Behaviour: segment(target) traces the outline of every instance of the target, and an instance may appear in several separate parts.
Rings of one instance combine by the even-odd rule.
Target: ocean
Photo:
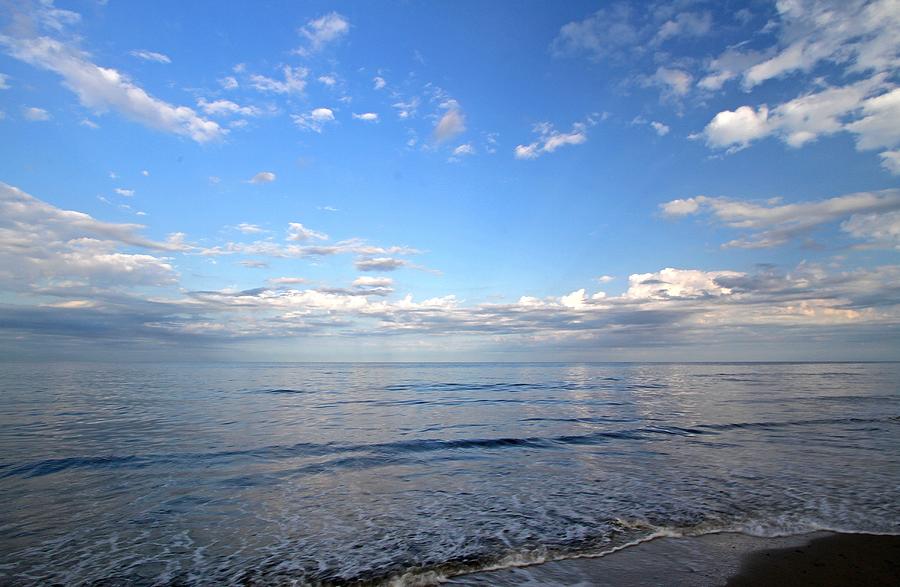
[[[0,584],[204,585],[425,584],[464,572],[602,553],[655,536],[733,531],[764,536],[797,534],[819,529],[900,534],[900,363],[512,364],[307,364],[285,363],[188,364],[0,363]]]

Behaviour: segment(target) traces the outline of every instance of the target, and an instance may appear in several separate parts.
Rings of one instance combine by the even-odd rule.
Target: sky
[[[900,350],[900,0],[526,1],[235,2],[6,0],[0,8],[0,357],[13,360],[538,361],[898,360]]]

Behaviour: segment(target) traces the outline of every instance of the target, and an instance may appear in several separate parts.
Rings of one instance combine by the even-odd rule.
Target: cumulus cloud
[[[650,125],[655,131],[659,136],[664,136],[670,132],[670,127],[661,122],[655,121],[651,121]]]
[[[291,117],[296,125],[303,130],[321,133],[324,125],[335,120],[333,110],[324,107],[320,107],[314,109],[307,113],[299,114],[292,114]]]
[[[308,21],[298,32],[301,36],[305,37],[308,42],[307,46],[297,50],[298,53],[304,55],[320,50],[327,45],[336,41],[343,37],[349,33],[350,25],[349,20],[336,12],[332,12],[319,18]]]
[[[792,341],[814,336],[836,341],[885,332],[900,323],[900,265],[844,270],[803,263],[786,271],[768,265],[753,271],[675,267],[630,274],[626,292],[614,296],[584,288],[547,298],[520,296],[516,301],[468,304],[451,294],[424,299],[408,296],[392,299],[393,280],[382,276],[359,275],[348,288],[328,287],[303,288],[304,278],[287,276],[268,279],[268,287],[183,292],[172,260],[154,255],[153,250],[184,251],[184,236],[176,233],[165,243],[152,243],[139,235],[140,225],[105,223],[80,212],[62,210],[0,183],[0,288],[33,301],[13,307],[0,304],[2,331],[24,337],[39,333],[45,346],[51,333],[75,338],[83,344],[100,337],[142,342],[156,338],[179,342],[179,352],[184,352],[184,343],[221,345],[227,342],[303,336],[454,336],[497,348],[569,349],[714,346],[743,341]],[[795,210],[773,203],[721,212],[740,228],[765,228],[804,214],[821,214],[838,207],[844,211],[842,230],[868,243],[897,243],[899,208],[885,209],[885,194],[876,192],[874,200],[829,202]],[[353,240],[317,248],[260,241],[223,248],[219,253],[253,255],[236,261],[244,266],[265,268],[265,252],[296,256],[355,252],[357,268],[387,271],[411,265],[388,250]],[[704,210],[716,203],[698,200],[695,208]],[[146,287],[166,288],[148,297]]]
[[[110,109],[116,110],[131,119],[152,128],[188,137],[200,143],[221,138],[227,131],[214,122],[201,117],[189,107],[173,105],[153,97],[123,74],[114,69],[99,66],[89,61],[85,54],[56,40],[46,37],[23,39],[0,35],[0,44],[4,45],[10,55],[31,65],[51,71],[62,77],[64,85],[75,93],[84,106],[100,113]]]
[[[743,148],[755,141],[770,136],[775,136],[790,146],[798,148],[821,137],[841,132],[847,132],[855,135],[857,150],[890,149],[900,144],[900,89],[892,88],[883,74],[845,86],[829,88],[801,96],[771,109],[764,105],[758,107],[742,106],[733,111],[723,111],[717,114],[704,129],[703,134],[708,145],[714,148],[726,148],[732,151]]]
[[[359,114],[355,113],[352,114],[353,118],[359,120],[367,122],[378,122],[379,118],[378,114],[373,112],[368,112]]]
[[[94,284],[168,285],[175,282],[176,273],[167,259],[148,254],[120,251],[121,246],[162,251],[176,251],[184,248],[181,242],[154,242],[139,235],[142,225],[106,223],[80,212],[63,210],[40,200],[12,186],[0,182],[0,281],[8,287],[25,287],[36,283],[78,279]]]
[[[514,154],[517,159],[534,159],[544,154],[553,152],[563,146],[584,144],[587,140],[587,129],[596,124],[596,120],[592,115],[584,122],[575,122],[568,134],[557,130],[548,122],[537,123],[533,128],[534,133],[538,135],[538,140],[526,145],[517,145],[514,150]]]
[[[727,295],[733,293],[730,288],[722,286],[719,282],[723,278],[743,277],[744,273],[729,271],[707,271],[666,268],[658,272],[629,275],[629,286],[624,296],[630,299],[648,299],[693,298]]]
[[[323,233],[306,228],[303,224],[293,222],[289,224],[286,240],[291,241],[320,240],[328,240],[328,235]]]
[[[263,171],[256,174],[249,180],[248,179],[249,183],[256,184],[270,183],[276,180],[276,174],[272,172],[268,171]]]
[[[135,190],[131,189],[119,188],[115,188],[114,190],[116,194],[126,197],[130,197],[134,196],[135,192]]]
[[[5,74],[0,73],[0,90],[5,90],[10,88],[10,86],[8,82],[9,78],[9,76]]]
[[[387,84],[386,80],[380,76],[376,76],[373,80],[373,89],[380,90],[384,88]]]
[[[145,50],[135,50],[130,52],[131,55],[140,59],[153,62],[169,64],[171,60],[167,55],[157,52]]]
[[[881,235],[889,234],[890,220],[884,220],[889,224],[883,225],[871,219],[870,215],[893,217],[883,214],[900,210],[900,189],[890,189],[874,192],[860,192],[817,201],[788,204],[781,204],[776,200],[760,203],[724,198],[701,196],[670,201],[661,205],[662,214],[672,217],[691,215],[705,212],[710,214],[712,218],[728,227],[751,232],[749,236],[726,242],[723,247],[750,248],[763,248],[781,245],[821,225],[848,219],[842,226],[843,230],[851,235],[868,240],[882,241]]]

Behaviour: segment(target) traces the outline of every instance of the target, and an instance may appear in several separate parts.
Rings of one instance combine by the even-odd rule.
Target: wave
[[[644,441],[666,436],[692,436],[715,435],[724,431],[747,429],[763,429],[770,430],[797,426],[900,423],[900,416],[886,416],[877,418],[841,418],[711,424],[696,424],[691,426],[657,425],[610,431],[600,431],[579,435],[453,439],[418,439],[366,444],[320,443],[299,443],[291,445],[272,445],[249,449],[192,453],[128,455],[80,456],[41,460],[22,464],[6,463],[0,465],[0,479],[12,477],[37,477],[61,472],[70,469],[93,468],[141,468],[159,464],[202,462],[248,457],[271,461],[301,457],[334,456],[356,453],[367,453],[373,457],[387,457],[409,454],[478,449],[497,450],[521,448],[546,450],[571,446],[600,444],[613,441]],[[317,464],[309,471],[319,471],[356,465],[376,465],[386,461],[382,458],[348,460],[344,458]],[[590,421],[590,419],[571,419],[571,421]]]
[[[481,561],[448,561],[429,568],[412,568],[381,580],[369,581],[361,577],[356,582],[389,587],[421,587],[443,583],[451,578],[469,574],[540,565],[548,562],[589,558],[599,558],[661,538],[691,538],[714,534],[734,533],[763,538],[802,536],[818,532],[879,535],[900,535],[900,533],[881,532],[851,527],[838,526],[809,521],[796,521],[788,523],[777,518],[770,520],[751,520],[728,523],[702,523],[695,526],[658,526],[642,521],[615,520],[616,524],[623,530],[623,537],[611,543],[587,545],[575,545],[571,548],[542,546],[511,551],[492,558],[486,557]],[[638,532],[637,537],[629,530]]]

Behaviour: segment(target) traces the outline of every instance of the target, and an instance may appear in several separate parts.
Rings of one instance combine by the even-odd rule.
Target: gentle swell
[[[286,446],[269,446],[252,449],[197,453],[177,453],[167,454],[87,456],[43,460],[19,465],[8,463],[0,464],[0,469],[7,469],[0,478],[19,477],[37,477],[61,472],[69,469],[94,468],[141,468],[160,464],[222,461],[246,456],[270,461],[304,457],[327,456],[357,453],[368,453],[369,457],[345,457],[313,466],[311,470],[319,471],[357,465],[375,465],[405,454],[478,449],[487,450],[499,450],[516,448],[551,449],[572,445],[591,445],[614,441],[642,441],[667,436],[680,436],[715,435],[725,431],[745,429],[776,429],[799,426],[900,423],[900,416],[887,416],[879,418],[848,418],[713,424],[698,424],[691,426],[651,426],[615,431],[599,431],[588,434],[517,438],[513,437],[442,440],[438,439],[424,439],[367,444],[302,443]],[[591,419],[546,419],[589,423]]]

